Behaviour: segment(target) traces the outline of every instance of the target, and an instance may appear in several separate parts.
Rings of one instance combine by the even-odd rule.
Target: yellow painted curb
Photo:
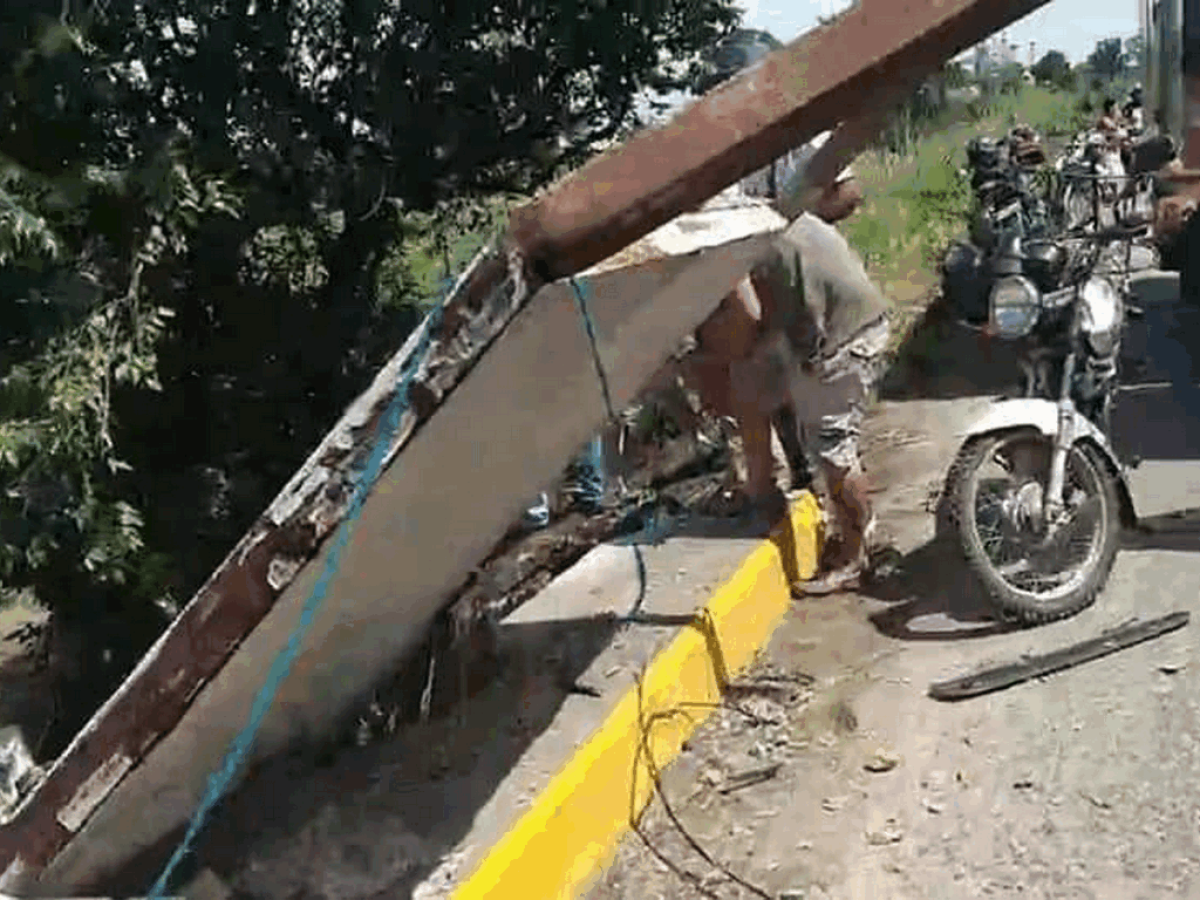
[[[614,854],[619,841],[648,801],[653,789],[645,756],[649,750],[658,769],[667,765],[720,699],[719,672],[726,678],[747,666],[777,628],[791,602],[790,581],[797,577],[809,577],[815,570],[822,521],[815,498],[805,493],[792,507],[790,519],[749,555],[732,577],[709,600],[696,626],[684,628],[649,664],[637,686],[632,687],[587,742],[583,744],[453,896],[457,900],[512,898],[575,898],[588,888]]]

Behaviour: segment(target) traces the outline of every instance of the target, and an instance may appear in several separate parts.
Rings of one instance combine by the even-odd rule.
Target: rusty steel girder
[[[545,282],[576,273],[603,259],[828,128],[872,110],[888,87],[913,83],[982,38],[1044,5],[1048,0],[865,0],[830,25],[819,27],[766,58],[762,64],[715,89],[666,125],[640,133],[622,146],[595,159],[550,189],[543,197],[514,211],[509,233],[525,258],[530,277]]]

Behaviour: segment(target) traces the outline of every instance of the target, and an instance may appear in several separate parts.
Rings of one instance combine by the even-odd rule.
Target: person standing
[[[1117,101],[1112,98],[1106,98],[1103,103],[1102,110],[1095,127],[1097,132],[1104,136],[1109,144],[1114,147],[1122,146],[1125,138],[1124,121],[1119,111]]]
[[[1123,111],[1124,116],[1130,129],[1136,134],[1142,133],[1145,129],[1143,95],[1141,84],[1137,84],[1132,89]]]
[[[796,198],[804,192],[810,165],[817,152],[828,143],[833,130],[826,130],[800,147],[786,154],[771,165],[743,180],[740,186],[745,195],[771,200],[778,211],[790,218],[786,213],[798,211]],[[812,474],[799,433],[799,424],[791,401],[782,404],[771,416],[771,426],[782,444],[790,473],[790,486],[794,491],[809,488],[812,483]],[[846,165],[838,173],[830,186],[816,199],[817,214],[827,222],[839,221],[853,213],[863,199],[853,169]]]
[[[761,323],[752,351],[730,366],[731,390],[746,446],[749,495],[759,497],[772,496],[769,433],[763,424],[782,407],[789,406],[795,415],[801,440],[823,475],[825,507],[838,538],[830,544],[817,578],[799,587],[806,593],[826,593],[856,586],[863,568],[873,516],[858,446],[867,402],[881,376],[890,335],[889,304],[867,274],[861,260],[829,220],[819,215],[804,212],[776,237],[768,254],[751,272],[749,286],[738,289],[737,304],[758,306]],[[836,209],[845,216],[853,213],[856,203]],[[835,222],[833,209],[825,212]]]
[[[831,173],[814,172],[812,165],[819,151],[827,145],[834,131],[827,130],[740,181],[733,190],[741,195],[769,200],[778,213],[790,220],[806,209],[814,209],[828,221],[838,221],[853,212],[863,200],[853,170],[847,164]],[[737,418],[729,388],[729,363],[748,354],[759,330],[755,302],[736,303],[731,296],[695,333],[697,347],[689,374],[704,403],[719,415]],[[792,490],[804,490],[812,485],[812,472],[800,437],[796,411],[788,401],[772,412],[765,430],[754,423],[741,428],[744,447],[765,444],[769,455],[771,430],[777,435],[784,452]],[[699,88],[706,91],[755,66],[781,44],[766,33],[742,29],[715,46],[711,54],[712,69]],[[770,490],[757,470],[763,462],[761,454],[751,463],[750,456],[760,451],[747,449],[747,465],[757,469],[742,497],[748,508],[774,519],[786,510],[786,500],[773,487],[773,455],[771,459]]]

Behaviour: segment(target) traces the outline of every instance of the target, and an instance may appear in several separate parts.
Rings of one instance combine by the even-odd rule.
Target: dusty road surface
[[[1138,615],[1148,618],[1200,605],[1200,529],[1185,519],[1167,521],[1159,534],[1131,538],[1098,605],[1068,621],[1032,630],[1007,632],[992,623],[968,590],[952,557],[932,548],[931,502],[958,443],[957,433],[986,399],[951,399],[885,403],[871,422],[867,456],[884,527],[905,555],[903,574],[867,594],[800,600],[766,652],[761,666],[812,677],[808,687],[787,697],[752,697],[714,715],[663,778],[664,793],[691,846],[655,800],[637,836],[630,836],[589,900],[707,897],[893,900],[994,897],[1134,900],[1200,896],[1200,728],[1200,662],[1195,623],[1186,629],[1035,682],[953,705],[927,698],[928,684],[988,663],[1066,646]],[[1180,470],[1167,468],[1142,478],[1163,508],[1186,501]],[[738,775],[758,771],[770,778],[732,791]]]

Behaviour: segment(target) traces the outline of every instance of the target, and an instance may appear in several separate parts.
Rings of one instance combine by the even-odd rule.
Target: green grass
[[[509,209],[522,198],[497,195],[485,199],[457,201],[429,214],[417,213],[401,214],[401,237],[382,262],[377,276],[379,303],[384,308],[414,306],[426,313],[447,290],[451,282],[462,273],[471,260],[504,223]]]

